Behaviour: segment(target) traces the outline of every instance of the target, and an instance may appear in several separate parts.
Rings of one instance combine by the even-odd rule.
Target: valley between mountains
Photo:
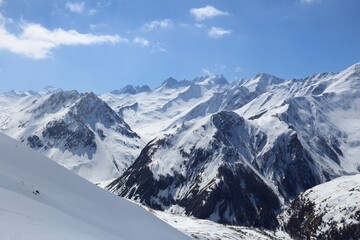
[[[113,204],[114,198],[119,200],[119,206],[113,207],[121,212],[121,206],[134,205],[124,201],[121,197],[137,203],[188,235],[199,239],[360,239],[360,62],[338,73],[319,73],[303,79],[284,79],[263,73],[254,77],[229,83],[223,75],[199,77],[191,81],[170,78],[154,89],[144,86],[129,86],[100,95],[51,88],[47,88],[40,92],[8,92],[0,95],[0,131],[27,146],[20,158],[25,158],[27,151],[54,169],[56,164],[46,162],[45,158],[27,149],[31,148],[82,177],[112,193],[88,186],[85,181],[57,166],[55,170],[44,167],[44,171],[58,171],[59,178],[53,183],[57,187],[40,185],[49,196],[65,181],[72,186],[66,175],[90,189],[85,198],[92,198],[89,192],[102,196]],[[17,185],[23,173],[17,172],[19,180],[5,181],[3,188],[38,201],[35,196]],[[120,239],[121,231],[105,227],[95,221],[89,223],[101,229],[94,237],[110,233],[114,239]],[[65,212],[71,211],[71,201],[62,206],[45,197],[40,202]],[[166,235],[167,230],[173,239],[186,239],[185,235],[168,226],[159,225]],[[29,181],[47,181],[48,177],[29,170]],[[13,166],[11,161],[6,163],[9,169],[24,168],[32,163],[25,160]],[[13,141],[1,135],[3,152],[8,148],[6,142],[16,145]],[[84,219],[85,214],[81,210],[74,218]],[[79,203],[77,196],[71,195],[70,199]],[[148,213],[139,211],[139,217]],[[152,217],[149,221],[158,224]]]

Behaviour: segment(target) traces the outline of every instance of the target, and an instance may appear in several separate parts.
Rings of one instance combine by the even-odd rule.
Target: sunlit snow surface
[[[72,239],[77,240],[91,240],[95,239],[102,240],[122,239],[127,240],[135,239],[139,240],[150,239],[157,240],[161,239],[165,240],[174,239],[182,240],[190,238],[176,230],[135,204],[129,202],[107,192],[79,177],[38,153],[0,133],[0,239],[35,240]]]
[[[291,239],[285,232],[279,231],[275,231],[277,232],[262,229],[250,228],[246,227],[225,225],[217,223],[207,220],[202,220],[189,217],[174,215],[167,213],[159,211],[155,211],[155,213],[158,217],[181,231],[190,235],[195,239],[204,240],[241,240],[289,240]]]
[[[329,182],[321,184],[310,189],[301,194],[298,198],[300,198],[302,203],[301,207],[305,208],[305,206],[310,204],[313,208],[309,215],[304,217],[303,221],[311,222],[308,220],[318,218],[319,227],[313,229],[312,235],[315,237],[335,229],[339,230],[353,225],[360,226],[359,216],[358,215],[360,211],[360,174],[357,175],[340,177]],[[289,218],[293,217],[295,211],[291,205],[285,208],[284,212],[280,216],[280,220],[287,225],[289,222]]]

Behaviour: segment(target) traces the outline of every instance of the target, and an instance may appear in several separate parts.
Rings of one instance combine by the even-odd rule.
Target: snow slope
[[[0,133],[0,225],[1,239],[31,239],[42,240],[63,239],[106,240],[117,239],[127,240],[136,239],[140,240],[147,239],[161,240],[176,239],[182,240],[191,238],[179,232],[140,207],[134,204],[113,195],[97,187],[22,144]]]
[[[251,228],[246,227],[225,225],[216,223],[212,221],[206,220],[202,220],[194,218],[175,215],[167,213],[160,211],[153,211],[155,215],[169,224],[183,232],[190,235],[195,239],[204,240],[240,240],[238,239],[247,240],[291,240],[289,235],[282,231],[271,231],[263,229]]]
[[[360,174],[357,175],[341,177],[326,183],[317,186],[308,190],[295,199],[283,212],[280,217],[284,227],[292,236],[303,239],[307,238],[328,239],[360,239]]]

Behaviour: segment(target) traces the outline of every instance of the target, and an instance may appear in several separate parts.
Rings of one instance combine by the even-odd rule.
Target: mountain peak
[[[179,81],[172,77],[170,77],[164,81],[161,86],[164,86],[170,88],[177,88],[184,87],[188,86],[192,84],[192,82],[187,80],[183,80]]]
[[[285,80],[270,74],[265,73],[261,73],[257,75],[256,74],[255,78],[248,79],[244,81],[240,81],[239,84],[241,84],[245,87],[249,89],[250,93],[251,92],[259,91],[262,92],[268,89],[271,85],[275,85],[283,83]]]
[[[133,95],[144,92],[150,92],[151,90],[149,86],[147,85],[140,86],[126,85],[125,87],[119,90],[115,90],[110,93],[115,94],[129,94]]]
[[[261,73],[257,75],[256,75],[255,79],[259,79],[259,82],[263,82],[271,84],[279,84],[285,81],[283,80],[285,79],[282,79],[273,75],[265,73]]]
[[[360,73],[360,62],[359,62],[357,63],[356,63],[351,66],[343,71],[343,72]]]

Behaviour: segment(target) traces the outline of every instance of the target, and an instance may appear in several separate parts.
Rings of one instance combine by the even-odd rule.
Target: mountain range
[[[356,64],[341,72],[316,74],[303,79],[284,79],[263,73],[248,79],[243,79],[230,83],[221,75],[201,77],[191,81],[169,78],[152,91],[148,86],[130,86],[100,95],[50,88],[40,92],[11,92],[0,95],[0,127],[1,131],[40,152],[72,171],[113,193],[140,203],[152,208],[174,214],[212,220],[219,223],[271,229],[283,228],[296,238],[302,238],[311,232],[308,228],[296,234],[292,226],[304,206],[308,206],[310,201],[317,205],[316,196],[299,194],[321,184],[345,175],[354,175],[360,171],[360,73],[360,64]],[[325,230],[317,236],[339,236]],[[326,211],[321,206],[312,208],[311,212]],[[359,224],[356,213],[349,224]]]

